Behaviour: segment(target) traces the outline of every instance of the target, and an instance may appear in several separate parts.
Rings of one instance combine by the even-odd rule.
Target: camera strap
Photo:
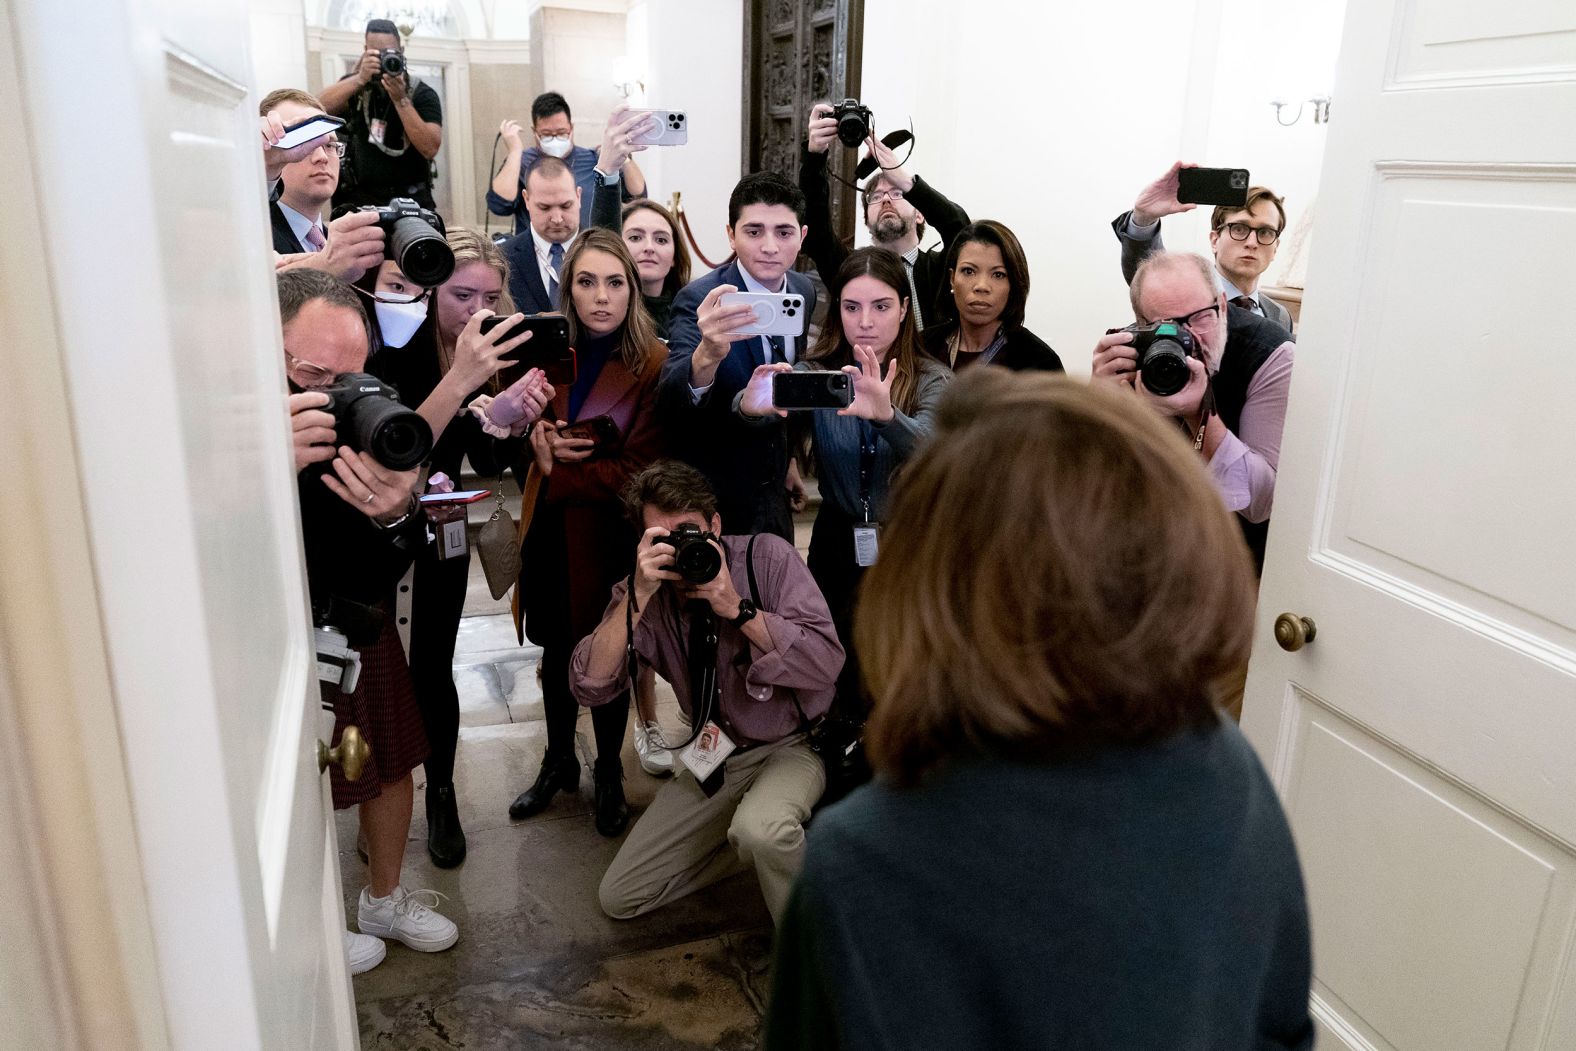
[[[686,653],[691,693],[691,732],[684,740],[675,744],[659,741],[660,747],[677,752],[696,740],[715,716],[718,700],[717,662],[718,658],[719,626],[715,614],[703,604],[704,613],[698,610],[693,614]],[[634,595],[635,570],[628,579],[625,607],[626,635],[626,674],[629,692],[634,696],[638,679],[638,655],[634,644],[633,617],[636,610]],[[644,721],[651,722],[639,708],[637,696],[637,715]]]

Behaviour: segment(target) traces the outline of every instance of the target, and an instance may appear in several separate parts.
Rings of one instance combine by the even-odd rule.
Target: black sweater
[[[1042,371],[1065,372],[1061,358],[1051,347],[1027,329],[1021,326],[1009,333],[1005,344],[991,363],[1015,371]],[[931,357],[950,367],[948,341],[956,330],[957,322],[953,322],[926,329],[922,336],[924,348]]]
[[[1258,1051],[1312,1048],[1313,1033],[1308,1011],[1312,959],[1304,890],[1292,838],[1274,789],[1236,725],[1224,721],[1153,746],[1109,748],[1082,759],[1029,764],[1000,761],[960,764],[907,791],[877,781],[819,814],[809,832],[806,860],[778,936],[775,985],[764,1049],[1077,1049],[1081,1051]]]

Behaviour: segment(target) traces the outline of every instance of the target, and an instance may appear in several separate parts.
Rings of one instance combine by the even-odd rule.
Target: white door
[[[58,430],[32,439],[73,444],[79,476],[51,480],[81,490],[97,618],[83,634],[102,633],[116,723],[92,728],[119,740],[139,876],[113,888],[115,895],[145,895],[155,987],[171,1044],[179,1050],[349,1048],[357,1043],[339,932],[344,927],[334,837],[314,743],[327,732],[318,703],[283,398],[285,393],[254,96],[250,96],[248,11],[238,0],[110,0],[92,5],[32,0],[2,9],[10,24],[1,61],[12,65],[23,134],[5,147],[28,155],[34,183],[6,206],[36,213],[40,240],[1,247],[7,273],[40,272],[47,298],[14,304],[56,337],[66,398],[54,409]],[[86,911],[66,922],[92,925],[106,918]]]
[[[1315,968],[1314,1006],[1323,1046],[1431,1051],[1576,1048],[1576,340],[1570,319],[1576,268],[1576,6],[1567,0],[1352,0],[1348,10],[1310,272],[1243,727],[1271,769],[1293,824],[1309,888]],[[1296,653],[1277,649],[1271,626],[1284,612],[1313,620],[1317,636]]]

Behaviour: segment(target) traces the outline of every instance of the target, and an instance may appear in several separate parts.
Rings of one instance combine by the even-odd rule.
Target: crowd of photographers
[[[1199,761],[1249,795],[1266,877],[1216,939],[1252,941],[1260,905],[1282,941],[1276,958],[1229,968],[1240,982],[1279,983],[1178,1020],[1160,1011],[1155,1033],[1231,1024],[1281,1047],[1304,1040],[1307,930],[1289,835],[1244,746],[1213,713],[1240,705],[1254,564],[1262,565],[1294,346],[1289,317],[1258,285],[1287,222],[1280,198],[1259,186],[1214,209],[1208,257],[1163,251],[1159,221],[1182,210],[1187,165],[1174,165],[1114,223],[1135,320],[1095,339],[1090,387],[1031,376],[1063,371],[1059,355],[1024,325],[1031,278],[1023,245],[1004,223],[977,219],[906,167],[857,103],[813,107],[798,173],[747,174],[728,200],[729,262],[696,277],[676,218],[651,198],[633,156],[658,139],[654,114],[619,107],[596,151],[574,144],[569,102],[549,92],[531,106],[532,147],[514,120],[499,129],[509,151],[486,196],[490,211],[515,217],[515,233],[497,244],[434,213],[428,162],[441,145],[441,113],[431,89],[409,74],[394,26],[377,21],[358,69],[321,95],[282,88],[260,104],[290,411],[322,690],[340,744],[351,726],[372,746],[367,769],[333,769],[334,806],[358,806],[368,878],[344,946],[355,974],[380,962],[387,938],[424,952],[450,948],[460,934],[429,893],[405,888],[400,871],[414,803],[412,769],[425,764],[429,856],[442,868],[465,860],[454,778],[459,716],[451,665],[473,557],[497,599],[511,590],[516,629],[538,647],[548,743],[539,770],[508,810],[526,820],[581,784],[574,729],[582,706],[591,710],[595,828],[618,838],[630,823],[620,756],[631,722],[641,767],[668,779],[626,837],[598,892],[609,917],[634,918],[739,870],[753,869],[782,938],[772,1045],[834,1047],[856,1027],[893,1025],[868,1004],[853,1010],[828,982],[851,966],[879,1000],[860,947],[837,941],[840,882],[916,880],[903,864],[849,875],[850,855],[823,859],[796,895],[812,812],[869,780],[865,729],[882,790],[912,782],[958,748],[893,721],[905,700],[927,696],[918,727],[971,742],[965,756],[1062,757],[1066,743],[1152,743],[1190,727],[1228,736]],[[1044,638],[1091,652],[1110,640],[1058,628],[1052,600],[1116,605],[1147,624],[1146,601],[1164,602],[1190,563],[1204,590],[1179,597],[1177,646],[1109,656],[1196,669],[1153,711],[1096,708],[1105,675],[1130,697],[1147,696],[1129,669],[1076,661],[1046,664],[1048,711],[1018,679],[1019,713],[953,711],[893,662],[911,617],[935,644],[900,650],[916,669],[971,632],[1026,669]],[[1185,488],[1208,522],[1143,538],[1106,519],[1143,502],[1136,490],[1090,495],[1109,444],[1163,461],[1139,489]],[[866,147],[860,202],[873,246],[849,250],[832,229],[828,163],[835,144]],[[524,497],[469,538],[460,480],[464,463],[494,488],[511,471]],[[853,816],[871,810],[873,786],[825,822],[850,849],[873,849]],[[806,561],[792,546],[809,476],[820,490]],[[987,782],[975,787],[1010,816],[1040,789]],[[1016,570],[982,594],[970,546]],[[894,559],[938,573],[899,604]],[[1192,760],[1171,753],[1145,776],[1160,795]],[[658,717],[654,677],[671,684],[685,720]],[[974,1017],[955,991],[931,990],[955,1027]],[[985,457],[944,475],[941,443]],[[992,411],[1021,417],[1004,435],[976,434]],[[978,516],[914,503],[927,485],[932,499],[968,502]],[[879,936],[899,956],[918,943],[890,927]],[[1098,779],[1061,788],[1082,800],[1111,789]],[[1178,548],[1189,529],[1210,533],[1204,550]],[[980,681],[1005,673],[959,657]],[[931,677],[967,692],[948,665]],[[1079,564],[1106,566],[1102,580],[1083,579]],[[1022,619],[1009,632],[991,603]],[[1243,544],[1216,535],[1234,519]],[[810,326],[822,287],[826,320]],[[1076,878],[1100,879],[1097,857]],[[930,903],[905,889],[916,915]],[[960,819],[943,805],[930,822]]]

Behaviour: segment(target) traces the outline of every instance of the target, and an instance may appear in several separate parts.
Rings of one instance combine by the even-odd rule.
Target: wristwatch
[[[739,604],[739,612],[737,616],[729,621],[730,625],[736,629],[740,629],[757,615],[758,610],[754,603],[748,599],[741,598]]]
[[[599,178],[602,184],[607,185],[617,185],[621,180],[622,175],[621,170],[616,170],[611,173],[604,172],[600,167],[594,169],[595,173]]]

